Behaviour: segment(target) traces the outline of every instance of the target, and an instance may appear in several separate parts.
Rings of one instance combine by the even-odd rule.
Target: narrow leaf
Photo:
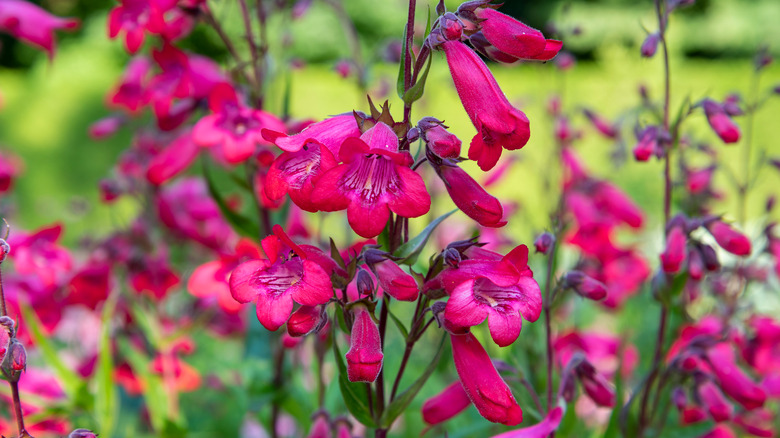
[[[393,313],[393,312],[388,310],[388,313],[394,322],[405,339],[408,338],[408,331],[398,317],[396,317]]]
[[[101,323],[101,333],[99,342],[100,348],[98,363],[95,379],[97,384],[95,398],[95,410],[97,419],[101,432],[107,436],[113,436],[115,422],[118,412],[118,399],[114,381],[113,371],[114,367],[112,355],[110,329],[110,324],[118,297],[118,292],[114,291],[105,303],[102,310]]]
[[[403,99],[406,91],[404,81],[405,76],[404,72],[405,64],[406,66],[405,60],[408,52],[407,47],[407,36],[406,27],[404,27],[403,42],[402,51],[402,55],[401,59],[399,63],[399,70],[396,87],[397,93],[399,98]]]
[[[403,99],[406,104],[410,104],[423,97],[425,85],[432,62],[433,56],[429,56],[425,69],[421,76],[419,76],[417,82],[403,95]]]
[[[432,222],[418,235],[397,249],[393,255],[397,257],[401,258],[400,263],[411,265],[415,263],[420,253],[426,244],[432,233],[441,222],[455,212],[457,209],[449,212],[439,217]]]

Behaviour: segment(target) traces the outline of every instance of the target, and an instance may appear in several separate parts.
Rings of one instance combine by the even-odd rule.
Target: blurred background
[[[509,223],[526,240],[545,225],[550,207],[540,184],[548,174],[557,175],[557,167],[548,159],[552,146],[552,121],[545,109],[550,96],[558,93],[584,135],[579,150],[596,174],[609,175],[656,218],[661,217],[661,165],[655,162],[643,163],[626,160],[635,142],[633,127],[644,122],[631,117],[631,109],[640,105],[639,87],[645,85],[652,99],[662,97],[662,63],[659,58],[641,59],[638,49],[647,34],[656,30],[652,1],[555,1],[507,1],[501,10],[564,41],[564,46],[578,61],[569,71],[534,63],[510,66],[491,65],[506,96],[531,118],[532,139],[518,157],[523,161],[501,185],[492,189],[499,197],[519,203],[518,219]],[[109,0],[47,0],[35,2],[57,15],[79,17],[83,24],[76,33],[58,33],[58,48],[55,60],[0,33],[0,148],[21,157],[25,167],[13,193],[18,211],[10,212],[8,199],[0,200],[3,216],[11,216],[26,230],[57,221],[64,222],[68,244],[86,233],[102,235],[132,216],[140,206],[128,198],[108,207],[98,203],[98,183],[130,141],[132,130],[148,121],[143,117],[128,124],[112,137],[96,143],[87,135],[89,124],[110,114],[104,105],[105,96],[119,78],[128,59],[120,40],[107,39],[106,14],[117,4]],[[366,91],[377,101],[388,99],[399,113],[402,106],[393,89],[398,66],[387,61],[397,57],[407,3],[401,0],[370,1],[344,0],[342,5],[360,35],[367,90],[352,77],[343,78],[334,67],[352,55],[342,22],[330,4],[316,0],[300,18],[278,17],[269,22],[272,57],[279,62],[267,110],[281,112],[286,88],[290,84],[290,115],[298,119],[323,117],[355,109],[366,110]],[[699,0],[672,17],[670,32],[673,107],[679,106],[686,97],[694,102],[708,96],[721,102],[729,93],[747,94],[752,75],[754,54],[764,45],[776,57],[780,52],[780,4],[777,0]],[[459,102],[441,54],[435,56],[425,98],[415,107],[414,120],[431,115],[444,120],[466,145],[475,132]],[[780,99],[770,99],[755,120],[755,144],[768,150],[770,156],[780,154],[776,137]],[[184,44],[185,48],[226,62],[229,57],[215,32],[200,25]],[[725,162],[739,164],[741,143],[724,146],[707,125],[700,111],[687,126],[727,155]],[[622,126],[622,142],[605,141],[587,122],[580,110],[587,107]],[[239,40],[241,35],[237,2],[223,0],[208,2],[228,32]],[[762,175],[749,209],[750,218],[762,214],[765,195],[777,191],[777,175]],[[780,84],[780,63],[776,62],[765,69],[759,85],[762,90]],[[418,35],[422,34],[427,9],[433,10],[435,2],[418,1]],[[716,187],[729,192],[723,171],[716,175]],[[447,0],[448,9],[455,10],[460,2]]]

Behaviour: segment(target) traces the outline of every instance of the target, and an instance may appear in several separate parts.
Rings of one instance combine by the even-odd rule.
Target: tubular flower
[[[362,305],[357,305],[352,309],[355,317],[350,338],[351,348],[346,354],[348,379],[352,382],[375,382],[382,367],[383,357],[379,332],[377,325],[366,307]]]
[[[748,256],[751,252],[751,245],[750,241],[745,235],[740,233],[725,223],[719,220],[717,220],[708,225],[708,229],[720,247],[733,254],[740,256]]]
[[[266,177],[265,193],[268,198],[275,200],[281,199],[285,194],[289,194],[291,199],[297,206],[306,211],[313,212],[318,210],[311,198],[315,182],[327,171],[337,166],[337,162],[329,148],[315,140],[308,140],[300,150],[293,152],[284,152],[273,162]]]
[[[515,399],[510,389],[500,376],[487,353],[473,334],[468,333],[461,335],[450,335],[455,366],[462,385],[468,397],[483,417],[489,421],[511,426],[521,423],[523,418],[522,410]]]
[[[533,323],[540,316],[542,303],[540,288],[532,276],[532,272],[527,266],[528,248],[522,244],[503,257],[490,251],[481,250],[472,258],[460,262],[457,268],[449,268],[442,273],[442,283],[449,296],[444,315],[445,319],[457,326],[468,327],[480,324],[487,318],[492,339],[500,346],[508,346],[516,340],[520,333],[523,318]]]
[[[666,241],[666,246],[663,253],[660,255],[663,271],[667,273],[675,273],[679,271],[685,258],[686,248],[686,236],[681,226],[674,226],[669,232]]]
[[[232,272],[229,282],[231,294],[235,300],[241,303],[256,301],[258,321],[268,330],[275,331],[289,319],[295,302],[305,306],[314,306],[326,303],[333,295],[331,282],[328,273],[317,263],[309,259],[307,250],[293,243],[277,224],[273,230],[274,234],[263,239],[262,246],[268,259],[245,261]]]
[[[346,209],[349,223],[354,231],[362,237],[369,238],[376,236],[383,230],[390,216],[391,211],[400,216],[409,218],[418,217],[428,212],[430,208],[431,200],[421,176],[409,168],[412,159],[408,152],[398,152],[398,139],[390,127],[380,122],[363,134],[360,139],[348,138],[339,150],[339,157],[343,163],[323,174],[315,185],[312,194],[312,201],[323,211],[336,211]]]
[[[476,161],[483,172],[492,169],[497,163],[503,148],[510,150],[521,149],[530,139],[530,127],[529,120],[523,112],[513,107],[501,90],[487,66],[476,54],[460,41],[444,41],[441,45],[445,53],[454,84],[465,110],[478,132],[472,139],[468,155],[469,159]]]
[[[504,226],[507,222],[503,218],[503,207],[499,200],[491,195],[475,180],[467,173],[461,169],[451,160],[444,160],[441,165],[434,165],[434,168],[439,176],[444,182],[448,193],[457,207],[469,217],[473,219],[481,225],[487,227],[496,228]]]
[[[194,126],[192,135],[195,142],[203,147],[219,147],[228,163],[234,164],[242,162],[250,157],[255,151],[255,144],[271,144],[261,136],[261,129],[266,128],[283,129],[283,123],[270,113],[245,107],[239,103],[236,93],[230,85],[223,83],[213,88],[209,100],[209,106],[213,113],[204,117]]]
[[[456,381],[450,385],[437,395],[427,400],[422,407],[422,415],[423,419],[427,424],[432,425],[441,423],[457,415],[467,408],[472,403],[465,391],[460,381]]]
[[[0,4],[0,31],[4,31],[21,40],[35,47],[45,50],[48,54],[50,59],[54,57],[55,47],[54,30],[73,30],[79,28],[79,20],[71,18],[61,18],[50,14],[35,4],[20,0],[3,0]]]
[[[540,422],[535,425],[515,430],[511,430],[498,435],[495,435],[491,438],[545,438],[549,436],[558,429],[564,413],[564,411],[560,406],[552,409],[547,414]]]
[[[377,282],[384,292],[396,299],[403,301],[414,301],[418,298],[419,290],[417,283],[413,277],[402,270],[394,261],[390,259],[388,254],[378,250],[370,249],[364,252],[364,257],[368,265],[377,278]]]
[[[483,36],[496,49],[513,61],[520,59],[529,60],[547,61],[555,57],[562,47],[562,41],[546,39],[541,32],[528,26],[521,22],[488,6],[475,8],[470,14],[464,7],[458,8],[458,15],[462,15],[468,19],[472,16],[476,17]]]
[[[711,127],[724,143],[730,144],[739,141],[740,135],[740,131],[738,126],[734,122],[726,111],[723,105],[707,98],[702,104],[706,117]]]

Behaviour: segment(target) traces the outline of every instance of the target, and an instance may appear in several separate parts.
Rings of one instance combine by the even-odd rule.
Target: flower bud
[[[448,40],[460,40],[463,32],[463,24],[455,14],[450,12],[442,15],[439,19],[439,27],[442,31],[442,35]]]
[[[350,339],[351,348],[346,354],[348,379],[352,382],[374,382],[382,368],[383,360],[383,355],[381,347],[381,341],[378,328],[367,308],[362,305],[353,306],[354,319]]]
[[[684,389],[679,386],[673,389],[672,396],[672,400],[676,407],[681,410],[687,406],[688,402],[688,398]]]
[[[0,239],[0,263],[4,262],[11,250],[10,246],[5,239]]]
[[[720,220],[716,220],[708,225],[708,229],[720,247],[733,254],[740,256],[748,256],[751,252],[751,244],[748,238]]]
[[[435,166],[437,173],[444,182],[448,193],[457,207],[463,211],[466,215],[477,222],[482,226],[496,228],[504,226],[507,222],[503,220],[503,207],[498,199],[492,196],[467,173],[453,163],[445,163],[440,166]]]
[[[357,290],[360,297],[373,295],[374,291],[374,284],[373,280],[368,272],[364,269],[360,269],[357,274],[356,281]]]
[[[89,135],[94,140],[100,140],[105,139],[113,135],[125,122],[125,118],[121,116],[108,116],[93,123],[89,128]]]
[[[584,390],[591,399],[598,405],[604,407],[613,407],[615,403],[615,391],[602,375],[596,371],[595,367],[589,362],[585,360],[577,368],[577,373]]]
[[[693,248],[688,251],[688,272],[692,280],[701,280],[703,277],[705,268],[701,253],[697,248]]]
[[[430,151],[437,156],[441,158],[459,158],[461,150],[461,140],[446,130],[444,126],[439,122],[430,124],[424,128],[423,121],[433,118],[424,118],[418,125],[422,131],[425,140]]]
[[[543,234],[538,235],[534,242],[534,245],[537,253],[547,255],[555,243],[555,236],[548,232],[541,233]]]
[[[660,256],[663,271],[667,273],[675,273],[680,270],[685,257],[686,241],[686,236],[682,228],[678,226],[674,226],[669,232],[666,239],[666,246],[663,253]]]
[[[728,144],[737,142],[740,137],[740,131],[738,126],[734,123],[725,110],[722,105],[707,98],[702,104],[708,121],[711,127],[724,143]]]
[[[379,284],[383,291],[397,300],[406,301],[413,301],[417,299],[419,290],[416,280],[397,265],[394,261],[389,258],[389,254],[379,250],[373,249],[364,250],[364,258],[366,262],[375,275]]]
[[[444,250],[443,255],[444,262],[448,265],[453,268],[457,268],[462,260],[461,255],[459,251],[453,248],[448,248]]]
[[[597,301],[605,298],[607,293],[607,288],[603,283],[593,278],[578,270],[574,270],[565,274],[562,280],[564,287],[571,288],[579,295],[585,298]]]
[[[637,161],[647,161],[652,155],[657,153],[659,149],[658,140],[658,127],[654,126],[648,126],[638,134],[638,142],[634,148],[633,151],[634,156]]]
[[[88,429],[80,428],[72,431],[68,436],[68,438],[96,438],[98,435]]]
[[[18,372],[26,369],[27,362],[27,358],[26,351],[23,345],[19,342],[15,340],[12,340],[7,352],[9,363],[11,370]]]
[[[308,306],[302,305],[299,309],[292,313],[287,323],[287,331],[290,336],[295,337],[299,337],[304,336],[314,331],[317,327],[321,327],[326,319],[322,316],[327,314],[322,312],[319,306]]]
[[[715,251],[711,246],[707,245],[699,245],[698,247],[701,253],[703,262],[706,269],[711,272],[719,270],[721,265],[720,264],[717,255]]]
[[[660,40],[660,36],[657,32],[648,35],[642,44],[640,49],[642,57],[649,58],[654,56],[657,50],[657,47]]]
[[[441,392],[437,395],[425,401],[422,407],[422,415],[423,419],[427,424],[432,425],[441,423],[457,415],[468,407],[471,403],[460,381],[455,381]]]

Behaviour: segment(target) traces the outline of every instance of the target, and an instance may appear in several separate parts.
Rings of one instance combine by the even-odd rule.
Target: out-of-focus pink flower
[[[96,309],[98,304],[107,299],[112,286],[111,265],[107,260],[96,258],[88,261],[73,277],[70,281],[70,290],[66,298],[69,303],[78,304],[82,304],[91,309]]]
[[[548,413],[540,422],[535,425],[505,432],[501,434],[492,436],[492,438],[545,438],[557,430],[563,417],[564,411],[561,407],[556,407],[551,410]]]
[[[681,226],[673,226],[669,232],[666,239],[666,246],[663,252],[660,256],[663,271],[667,273],[675,273],[679,271],[685,258],[686,250],[686,236]]]
[[[604,136],[610,139],[616,139],[619,133],[617,126],[612,124],[601,116],[592,111],[593,110],[585,109],[583,111],[584,114],[598,131]]]
[[[340,60],[335,64],[333,68],[335,72],[339,74],[341,77],[345,79],[352,75],[355,71],[354,65],[352,61],[348,60]]]
[[[348,378],[351,382],[374,382],[382,368],[383,356],[379,331],[376,323],[366,307],[362,305],[356,305],[353,309],[354,321],[350,336],[350,349],[346,354]]]
[[[751,252],[751,244],[749,239],[744,235],[720,220],[715,220],[707,226],[708,230],[715,239],[719,246],[731,253],[740,256],[748,256]]]
[[[336,158],[339,154],[339,150],[343,141],[350,137],[359,138],[361,133],[354,113],[346,113],[328,118],[308,126],[299,133],[289,136],[281,132],[274,131],[270,129],[263,129],[262,134],[265,139],[273,143],[285,151],[290,152],[296,152],[302,149],[310,140],[314,140],[320,144],[325,145]]]
[[[657,50],[657,47],[660,40],[660,33],[656,32],[647,35],[641,46],[640,50],[642,57],[649,58],[654,56]]]
[[[717,425],[710,431],[704,435],[699,438],[737,438],[737,436],[730,427],[724,424]]]
[[[191,132],[188,131],[181,134],[157,155],[152,160],[147,169],[146,176],[147,180],[154,185],[159,186],[168,181],[186,169],[196,158],[199,150],[192,137]]]
[[[708,380],[698,386],[698,391],[699,397],[710,414],[715,421],[718,422],[726,421],[732,417],[734,413],[733,405],[727,400],[721,391],[714,382]]]
[[[412,218],[421,216],[429,211],[431,200],[421,176],[409,168],[412,159],[408,152],[398,150],[398,139],[392,129],[384,123],[379,122],[363,134],[360,139],[348,138],[339,151],[339,158],[343,163],[329,170],[319,178],[312,193],[312,200],[322,211],[337,211],[346,209],[349,224],[358,235],[369,238],[379,235],[389,219],[391,211],[402,217]]]
[[[534,246],[537,252],[546,255],[550,251],[555,243],[555,236],[549,232],[545,232],[538,235],[534,242]]]
[[[658,127],[654,126],[648,126],[637,134],[638,142],[634,148],[633,151],[634,156],[637,161],[647,161],[652,155],[656,155],[659,153],[658,134]]]
[[[89,127],[89,135],[94,140],[99,140],[107,138],[113,135],[124,123],[124,118],[120,116],[115,115],[106,117],[95,122]]]
[[[734,419],[734,422],[750,435],[766,438],[771,438],[775,436],[775,423],[777,418],[774,412],[765,408],[754,409],[739,413]]]
[[[316,417],[308,434],[307,433],[307,438],[332,438],[331,428],[329,420],[329,417],[325,411],[316,414]]]
[[[158,354],[149,365],[150,371],[155,374],[162,376],[172,376],[171,380],[168,378],[162,379],[168,391],[187,392],[191,392],[196,390],[201,387],[202,379],[198,370],[185,362],[177,356],[172,354]]]
[[[686,173],[686,187],[691,194],[699,194],[705,192],[710,188],[715,167],[711,166],[703,169],[688,169]]]
[[[0,4],[0,31],[4,31],[21,40],[37,48],[45,50],[48,54],[50,59],[54,57],[56,43],[54,36],[54,30],[76,30],[79,26],[79,20],[74,18],[61,18],[50,14],[35,4],[21,0],[3,0]]]
[[[567,287],[572,289],[579,295],[585,298],[597,301],[604,299],[607,294],[607,287],[601,282],[593,278],[578,270],[573,270],[565,274],[562,281]]]
[[[161,255],[154,258],[146,258],[137,266],[130,267],[130,282],[133,289],[139,293],[147,293],[158,300],[162,299],[175,287],[180,283],[180,277],[170,267],[164,255]]]
[[[487,353],[473,334],[468,333],[460,335],[451,334],[452,349],[455,366],[464,390],[481,415],[489,421],[511,426],[521,423],[523,418],[522,410],[515,399],[510,389],[500,376]]]
[[[240,103],[234,89],[228,84],[222,84],[217,86],[212,90],[209,100],[209,106],[213,114],[205,116],[194,126],[192,135],[195,142],[201,146],[219,148],[227,161],[232,164],[243,162],[254,153],[257,144],[271,144],[261,136],[261,129],[283,130],[284,126],[281,121],[269,113],[245,107]]]
[[[631,376],[638,362],[638,352],[635,346],[625,343],[618,337],[613,335],[593,332],[577,332],[573,331],[556,336],[553,346],[561,367],[569,363],[578,352],[584,354],[586,359],[605,377],[611,379],[619,369],[624,377]]]
[[[242,261],[263,258],[260,248],[249,239],[240,239],[232,253],[220,255],[220,259],[208,262],[195,268],[187,284],[187,290],[194,296],[200,298],[215,298],[218,305],[228,313],[237,313],[242,307],[241,303],[234,300],[230,292],[228,280],[230,272]]]
[[[740,135],[739,127],[734,123],[722,105],[710,99],[706,99],[701,103],[708,121],[711,127],[724,143],[730,144],[739,141]]]
[[[7,192],[12,188],[14,180],[22,170],[23,164],[19,158],[6,152],[0,153],[0,194]]]
[[[456,268],[447,268],[441,275],[443,286],[450,296],[445,311],[445,319],[457,326],[466,327],[477,325],[488,319],[488,324],[492,339],[500,346],[507,346],[514,342],[520,334],[523,318],[532,323],[540,317],[542,303],[541,292],[531,270],[527,267],[528,251],[526,245],[519,245],[505,256],[485,250],[473,251],[467,260],[461,261]]]
[[[490,5],[474,8],[472,2],[466,2],[458,8],[457,14],[463,18],[475,20],[485,39],[496,49],[514,60],[532,60],[547,61],[555,57],[562,47],[562,41],[546,39],[542,33],[507,15],[493,9]]]
[[[465,110],[478,132],[472,139],[468,155],[470,159],[476,161],[483,172],[492,169],[498,161],[503,148],[510,150],[520,149],[527,143],[530,136],[529,120],[523,112],[513,107],[509,102],[486,65],[474,52],[461,42],[453,40],[443,42],[441,45],[445,53],[454,84]]]
[[[442,392],[427,400],[422,407],[422,417],[425,422],[430,425],[438,424],[448,420],[457,415],[467,408],[471,403],[460,381],[456,381],[446,387]]]
[[[435,170],[444,183],[448,193],[457,207],[469,217],[481,225],[487,227],[495,228],[504,226],[507,222],[503,218],[504,213],[502,204],[499,200],[491,195],[475,180],[455,163],[450,160],[446,160],[440,165],[434,165]]]
[[[275,225],[274,234],[263,239],[262,246],[269,259],[251,260],[240,264],[232,273],[229,281],[231,294],[235,300],[243,303],[257,301],[257,318],[266,329],[275,331],[288,320],[293,309],[294,302],[308,306],[314,306],[326,303],[334,294],[329,274],[320,265],[308,258],[307,250],[293,243],[280,227]]]
[[[12,233],[8,241],[12,249],[12,258],[17,273],[24,275],[33,275],[39,279],[44,287],[57,286],[63,284],[72,267],[72,259],[68,250],[58,244],[63,228],[61,224],[55,224],[30,233],[19,231]]]
[[[281,199],[285,194],[289,194],[292,201],[303,210],[311,212],[317,211],[317,205],[311,200],[315,182],[327,171],[337,166],[336,159],[328,148],[314,140],[309,140],[300,150],[293,152],[284,152],[273,162],[266,176],[265,193],[268,198],[275,200]]]
[[[127,66],[120,82],[107,97],[108,105],[114,107],[122,107],[132,113],[137,112],[145,103],[145,87],[148,75],[151,70],[151,61],[147,58],[143,56],[138,56],[131,59]]]
[[[125,47],[130,54],[135,54],[143,44],[145,35],[151,14],[151,0],[120,0],[121,4],[112,9],[108,17],[108,34],[111,39],[116,38],[122,30],[125,32]]]
[[[732,347],[726,343],[721,343],[708,349],[706,355],[708,360],[722,390],[748,410],[754,409],[763,406],[766,399],[766,395],[762,388],[754,382],[739,369],[735,363],[734,353]]]

